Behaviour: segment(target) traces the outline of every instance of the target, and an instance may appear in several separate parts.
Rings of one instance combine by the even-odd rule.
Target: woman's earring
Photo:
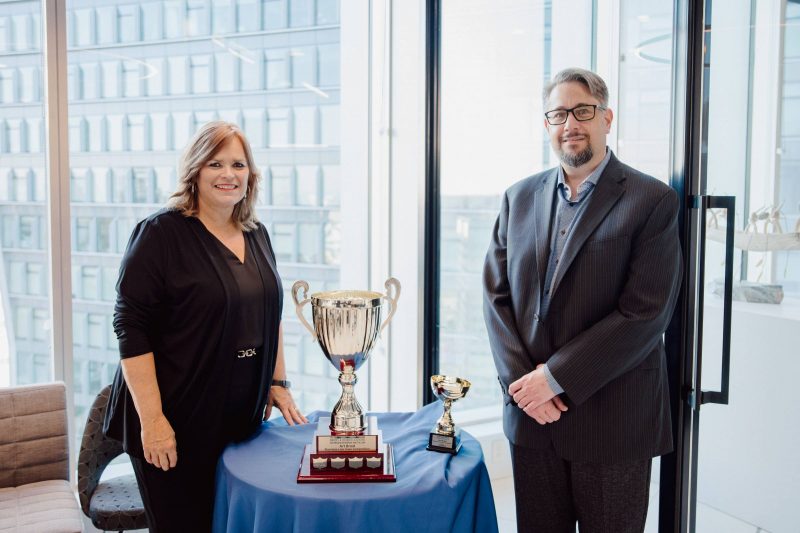
[[[191,185],[191,186],[190,190],[192,195],[196,194],[196,183],[193,182]]]

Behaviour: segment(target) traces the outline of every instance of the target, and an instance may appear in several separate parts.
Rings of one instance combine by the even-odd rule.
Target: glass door
[[[702,16],[704,21],[700,96],[699,177],[686,182],[688,250],[692,250],[689,273],[688,309],[694,309],[686,323],[688,382],[684,388],[684,409],[691,421],[691,431],[683,441],[689,472],[681,530],[704,532],[794,532],[800,527],[800,459],[795,452],[800,438],[800,409],[792,394],[800,365],[797,355],[797,330],[800,325],[800,73],[800,2],[783,0],[731,0],[724,3],[706,0]]]

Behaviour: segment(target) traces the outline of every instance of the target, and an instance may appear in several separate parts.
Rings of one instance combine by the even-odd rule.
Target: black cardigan
[[[164,209],[142,221],[135,227],[121,264],[113,324],[118,339],[121,359],[153,352],[163,411],[176,433],[179,455],[200,456],[219,453],[237,429],[227,427],[222,417],[237,341],[233,338],[239,318],[239,289],[234,277],[211,233],[195,217],[187,217],[173,209]],[[276,283],[261,283],[265,288],[265,316],[263,332],[263,361],[258,398],[253,399],[250,429],[255,429],[261,421],[275,364],[283,296],[282,288],[268,234],[260,222],[257,230],[245,232],[263,282],[267,276],[275,276]],[[104,434],[123,442],[125,451],[134,456],[143,458],[139,418],[119,367],[116,373],[104,422]]]

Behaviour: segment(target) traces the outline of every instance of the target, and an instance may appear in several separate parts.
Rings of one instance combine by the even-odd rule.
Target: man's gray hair
[[[607,85],[601,77],[591,71],[579,68],[568,68],[562,70],[555,75],[550,82],[545,85],[543,92],[543,101],[546,107],[552,90],[559,84],[571,82],[578,82],[583,84],[588,90],[591,95],[598,100],[603,107],[607,107],[609,95]]]

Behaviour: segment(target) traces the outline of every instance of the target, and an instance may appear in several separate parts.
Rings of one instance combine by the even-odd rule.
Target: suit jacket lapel
[[[536,253],[536,260],[538,279],[538,295],[541,299],[542,288],[545,282],[545,278],[547,270],[550,247],[550,228],[552,217],[552,210],[555,187],[557,180],[558,169],[556,167],[542,183],[542,186],[535,193],[533,209],[535,218],[534,225],[534,230]]]
[[[565,244],[550,296],[552,298],[565,274],[585,242],[620,198],[625,190],[622,184],[625,178],[624,171],[616,158],[612,154],[611,159],[599,179],[596,187],[587,200],[588,203],[579,215]]]

